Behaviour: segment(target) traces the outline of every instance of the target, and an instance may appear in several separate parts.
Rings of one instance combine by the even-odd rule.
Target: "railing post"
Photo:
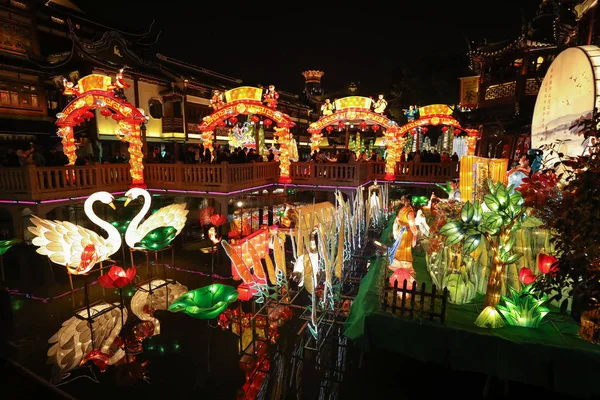
[[[183,184],[184,180],[183,179],[184,174],[183,171],[185,165],[182,161],[177,161],[175,165],[175,183],[178,184]]]
[[[23,176],[24,182],[26,186],[27,191],[31,194],[31,200],[38,200],[39,194],[39,186],[37,174],[37,169],[35,165],[31,164],[28,164],[23,167]]]
[[[224,189],[228,188],[230,179],[229,178],[229,169],[228,167],[229,163],[225,161],[219,164],[218,164],[221,169],[222,183],[222,185]]]
[[[99,188],[103,187],[103,183],[102,183],[100,167],[102,165],[98,162],[94,162],[93,177],[95,185],[97,191],[102,190]]]

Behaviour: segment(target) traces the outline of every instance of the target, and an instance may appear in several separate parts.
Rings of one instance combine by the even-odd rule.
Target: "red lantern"
[[[73,120],[76,124],[79,124],[85,121],[84,120],[81,116],[76,116],[78,117],[74,117]]]
[[[258,123],[260,119],[258,116],[254,115],[250,118],[251,122],[256,123]]]
[[[332,126],[330,125],[325,128],[328,133],[332,133],[330,132],[333,131],[335,128]]]
[[[264,119],[263,121],[263,125],[265,125],[268,129],[272,124],[274,122],[269,119]]]
[[[456,128],[455,128],[453,133],[455,134],[453,135],[459,135],[461,131],[460,129]]]
[[[421,130],[425,135],[428,131],[428,128],[426,127],[422,128]]]
[[[107,274],[103,275],[98,278],[98,282],[102,287],[107,289],[116,288],[122,288],[128,285],[132,282],[136,275],[136,267],[134,266],[126,270],[116,265],[113,265]]]
[[[119,121],[123,119],[123,116],[119,114],[113,114],[112,117],[115,121]]]
[[[238,118],[234,116],[230,118],[229,119],[230,123],[233,125],[234,125],[238,122]]]
[[[107,118],[112,115],[112,114],[111,110],[105,108],[100,111],[101,115],[102,115],[106,118]]]
[[[338,125],[338,129],[341,130],[345,128],[345,123],[343,122],[339,122]]]
[[[217,124],[218,127],[225,127],[226,125],[227,124],[223,121],[219,121]]]
[[[413,136],[417,134],[417,130],[415,129],[411,129],[410,132],[411,135]]]
[[[558,270],[558,266],[557,265],[558,261],[556,257],[549,255],[543,254],[539,254],[538,259],[538,269],[544,274],[555,275]]]
[[[443,132],[447,132],[448,131],[448,127],[444,126],[442,129]]]
[[[88,120],[94,117],[94,113],[92,113],[92,112],[88,110],[83,113],[83,119],[84,117],[87,121]]]
[[[375,124],[372,126],[372,130],[375,132],[377,132],[380,128],[380,126],[376,124]]]
[[[219,226],[224,224],[227,220],[227,217],[219,214],[213,214],[210,218],[211,223],[215,226]]]
[[[367,127],[367,123],[365,121],[361,121],[359,125],[363,130]]]

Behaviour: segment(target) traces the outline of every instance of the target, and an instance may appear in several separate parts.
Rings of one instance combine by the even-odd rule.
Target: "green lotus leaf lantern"
[[[13,239],[9,240],[6,240],[0,241],[0,256],[4,256],[9,249],[15,244],[19,243],[23,240],[19,239]]]
[[[164,227],[159,227],[151,231],[142,238],[139,242],[135,244],[135,248],[150,251],[160,251],[168,247],[176,236],[177,232],[176,228],[169,226]]]
[[[214,284],[187,292],[181,296],[169,306],[168,310],[175,313],[182,312],[192,317],[203,320],[213,319],[219,316],[229,305],[237,300],[239,296],[237,289],[229,285],[217,284]]]
[[[112,225],[118,230],[120,234],[124,235],[128,228],[131,221],[132,220],[128,220],[124,221],[112,221],[111,224]]]

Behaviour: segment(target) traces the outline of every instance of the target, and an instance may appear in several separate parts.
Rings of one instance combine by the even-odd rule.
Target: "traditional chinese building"
[[[527,23],[523,23],[520,33],[511,38],[495,43],[471,43],[469,51],[470,67],[475,76],[462,78],[461,103],[463,108],[458,117],[463,125],[481,129],[481,134],[476,153],[481,156],[510,158],[514,163],[530,146],[531,121],[538,92],[542,81],[551,63],[564,48],[595,39],[593,27],[596,23],[593,16],[596,8],[596,2],[582,1],[546,1],[541,3],[534,17]],[[473,90],[466,89],[470,82],[474,82]]]

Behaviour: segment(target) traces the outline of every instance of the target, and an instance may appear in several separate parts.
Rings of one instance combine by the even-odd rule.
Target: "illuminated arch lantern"
[[[120,129],[117,135],[122,141],[129,143],[128,151],[129,155],[130,173],[132,180],[131,187],[145,188],[143,173],[143,159],[141,133],[141,124],[146,122],[147,118],[142,110],[137,108],[127,101],[115,95],[115,90],[122,89],[130,86],[123,80],[122,69],[116,76],[114,84],[110,76],[98,74],[91,74],[80,79],[76,85],[65,80],[64,95],[77,96],[65,108],[61,113],[57,114],[58,135],[62,140],[63,150],[69,161],[69,165],[74,165],[77,158],[73,128],[94,117],[93,109],[102,109],[101,114],[107,116],[112,115],[113,119],[118,122]]]
[[[291,183],[291,179],[289,174],[290,168],[289,147],[292,136],[290,130],[295,124],[288,115],[277,110],[266,106],[262,102],[263,89],[249,86],[243,86],[225,92],[225,105],[209,115],[203,118],[203,122],[199,126],[199,130],[202,132],[201,137],[205,146],[213,153],[213,149],[214,131],[217,126],[224,126],[224,121],[238,115],[260,115],[275,123],[275,137],[280,146],[280,155],[279,159],[280,165],[280,183]]]
[[[357,125],[362,121],[371,127],[376,133],[381,128],[383,128],[383,134],[386,138],[386,146],[387,154],[385,180],[395,180],[395,167],[396,163],[399,159],[399,154],[406,140],[406,132],[401,133],[397,124],[383,115],[375,113],[370,110],[372,99],[360,96],[349,96],[335,101],[335,113],[323,117],[310,125],[308,132],[311,133],[311,142],[316,142],[321,139],[323,129],[329,126],[337,126],[341,123],[356,123]]]

